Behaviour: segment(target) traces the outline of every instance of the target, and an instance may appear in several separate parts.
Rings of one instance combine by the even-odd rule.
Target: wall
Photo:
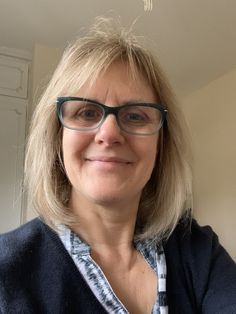
[[[31,97],[32,99],[32,103],[31,114],[33,111],[34,107],[45,88],[51,77],[61,57],[63,50],[59,48],[44,46],[39,44],[35,44],[34,49],[33,55],[32,76],[32,87],[31,85],[32,93]]]
[[[192,135],[192,140],[194,156],[194,211],[195,215],[201,224],[210,224],[218,234],[221,242],[236,261],[236,159],[236,69],[188,96],[183,99],[183,107]]]
[[[35,44],[33,54],[32,66],[31,77],[31,84],[30,89],[31,87],[30,99],[31,99],[29,108],[29,112],[28,123],[30,119],[40,96],[46,87],[62,55],[63,50],[59,48],[51,47],[44,46],[39,44]],[[27,221],[35,217],[36,213],[31,210],[33,209],[28,208],[25,215]]]

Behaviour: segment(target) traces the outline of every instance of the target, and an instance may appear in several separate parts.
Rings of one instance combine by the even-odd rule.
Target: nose
[[[115,145],[124,143],[124,137],[120,128],[117,122],[116,118],[114,114],[109,114],[104,121],[97,131],[95,137],[95,142],[101,144],[103,143],[107,146]]]

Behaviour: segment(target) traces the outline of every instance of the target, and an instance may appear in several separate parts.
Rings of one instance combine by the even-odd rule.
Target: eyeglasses
[[[110,113],[114,115],[121,130],[134,135],[151,135],[157,133],[161,128],[166,118],[167,110],[162,105],[153,103],[129,103],[115,107],[110,107],[95,101],[89,99],[77,97],[58,97],[56,102],[57,108],[57,114],[60,121],[63,126],[69,129],[81,131],[91,131],[100,127]]]

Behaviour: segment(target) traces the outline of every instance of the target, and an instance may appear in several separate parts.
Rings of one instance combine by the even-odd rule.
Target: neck
[[[138,207],[138,200],[132,202],[128,201],[124,204],[114,202],[114,201],[109,204],[97,204],[90,202],[88,202],[80,198],[78,203],[75,197],[72,196],[69,204],[71,209],[78,218],[78,225],[72,228],[79,236],[89,244],[92,250],[103,252],[110,251],[123,252],[123,250],[132,250],[133,246],[133,239],[135,226]]]

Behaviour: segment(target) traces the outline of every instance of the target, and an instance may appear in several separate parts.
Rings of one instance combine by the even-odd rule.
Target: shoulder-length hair
[[[126,31],[111,19],[103,18],[98,18],[86,36],[78,39],[67,47],[57,68],[47,88],[37,106],[32,120],[26,153],[25,170],[25,181],[30,203],[48,225],[54,228],[61,223],[71,227],[77,223],[77,219],[68,208],[68,201],[70,197],[71,185],[66,175],[64,168],[61,149],[62,135],[62,127],[59,122],[56,114],[55,101],[58,96],[69,95],[74,95],[86,81],[93,83],[114,61],[124,61],[127,65],[134,80],[137,73],[142,75],[154,90],[159,100],[168,110],[167,119],[159,134],[158,153],[154,169],[150,178],[142,192],[137,217],[135,237],[141,238],[158,237],[162,239],[169,236],[181,217],[186,213],[186,199],[191,193],[191,173],[189,165],[188,146],[186,140],[185,123],[168,83],[153,54],[141,45],[131,31]]]

